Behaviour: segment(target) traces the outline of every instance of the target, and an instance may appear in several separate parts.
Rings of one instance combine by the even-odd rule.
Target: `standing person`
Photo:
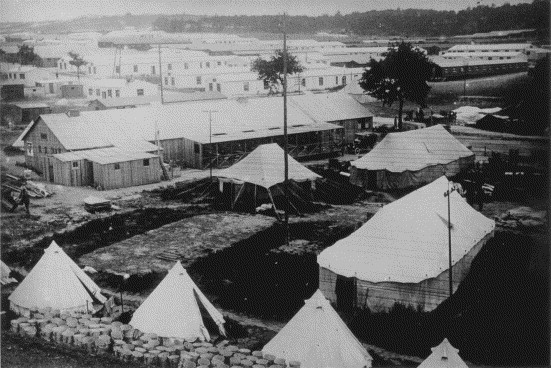
[[[30,202],[30,197],[27,190],[26,186],[24,186],[21,188],[20,197],[20,203],[24,205],[27,217],[30,217],[30,208],[29,210]]]

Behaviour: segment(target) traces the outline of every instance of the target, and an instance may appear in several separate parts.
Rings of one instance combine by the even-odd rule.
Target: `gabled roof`
[[[295,315],[263,349],[264,354],[271,354],[283,358],[287,361],[299,361],[302,368],[358,368],[371,367],[372,358],[367,351],[348,328],[318,289],[310,299],[306,300],[304,305]]]
[[[291,105],[296,106],[313,118],[317,121],[324,122],[330,122],[370,117],[374,117],[372,113],[354,99],[346,94],[338,93],[326,93],[322,94],[308,94],[289,97]]]
[[[442,177],[383,207],[366,223],[356,231],[323,251],[317,259],[319,265],[341,275],[348,277],[355,277],[373,282],[385,282],[416,283],[436,276],[448,269],[448,198],[443,195],[449,189],[448,180]],[[452,264],[456,263],[480,241],[494,230],[495,222],[473,209],[455,190],[450,197],[450,204],[452,231]]]
[[[86,311],[96,299],[102,303],[106,300],[100,293],[100,289],[63,251],[54,241],[45,251],[44,254],[26,277],[9,297],[11,309],[18,312],[49,307],[62,310],[75,310]]]
[[[131,147],[129,150],[124,150],[118,147],[111,147],[109,148],[105,148],[85,150],[62,153],[52,155],[57,159],[64,162],[80,160],[85,159],[89,161],[104,165],[105,164],[117,163],[159,157],[156,155],[138,151],[133,151]],[[150,145],[154,147],[154,151],[157,147],[151,144]]]
[[[276,143],[259,145],[255,150],[250,153],[243,159],[229,168],[220,171],[217,175],[219,177],[250,183],[261,186],[268,189],[274,185],[284,182],[284,150]],[[320,178],[320,176],[311,171],[289,156],[288,157],[289,173],[287,178],[298,182]]]
[[[396,133],[390,133],[368,153],[359,159],[351,162],[351,165],[359,169],[376,171],[381,170],[392,172],[417,171],[427,167],[439,164],[448,164],[461,158],[473,156],[474,154],[454,137],[441,125],[437,125],[427,128]]]
[[[201,143],[213,143],[264,137],[281,136],[283,132],[283,99],[279,97],[250,99],[239,102],[232,100],[218,100],[191,102],[183,104],[169,104],[128,109],[112,109],[97,111],[82,111],[79,116],[70,117],[65,114],[42,114],[37,121],[43,121],[67,150],[74,150],[113,147],[121,140],[148,141],[155,141],[155,131],[159,130],[159,140],[176,139],[184,138]],[[316,121],[297,108],[290,105],[288,110],[289,134],[339,129],[343,128],[334,124]],[[206,110],[214,110],[212,117],[212,135],[209,136],[209,117]],[[32,127],[24,138],[31,132]]]
[[[210,336],[202,320],[199,303],[206,309],[210,316],[219,327],[221,334],[226,335],[223,326],[225,322],[223,317],[201,292],[182,266],[179,260],[161,282],[134,313],[130,325],[145,333],[154,333],[158,336],[193,340],[198,338],[203,341],[210,340]]]
[[[432,352],[417,368],[468,368],[467,364],[462,360],[458,353],[459,350],[453,347],[446,338],[445,338],[440,345],[435,347],[431,348]]]

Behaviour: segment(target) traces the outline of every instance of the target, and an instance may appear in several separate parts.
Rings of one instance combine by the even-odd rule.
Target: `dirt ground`
[[[230,255],[231,246],[256,233],[273,227],[276,219],[267,216],[214,212],[176,220],[159,227],[149,224],[150,229],[125,238],[125,234],[118,236],[101,235],[101,245],[84,253],[77,261],[95,267],[100,273],[109,268],[117,272],[139,273],[145,270],[163,271],[169,268],[174,261],[156,257],[165,253],[176,252],[190,265],[201,259],[216,260],[215,253]],[[184,170],[175,173],[173,180],[144,186],[99,192],[93,188],[56,186],[46,183],[46,188],[54,194],[50,197],[31,200],[31,218],[25,218],[23,209],[19,208],[13,213],[1,213],[2,256],[9,249],[23,250],[35,247],[46,239],[52,239],[84,227],[88,224],[149,210],[153,213],[158,209],[160,216],[180,211],[196,211],[190,205],[179,201],[163,201],[151,191],[185,181],[208,177],[208,171]],[[30,342],[3,332],[2,337],[2,367],[27,367],[32,366],[93,368],[102,366],[125,367],[130,365],[109,358],[91,357],[84,353],[57,347],[44,342]],[[299,217],[291,216],[291,227],[305,229],[305,233],[322,231],[311,236],[324,239],[328,243],[359,226],[381,207],[373,198],[350,205],[334,205],[314,213]],[[465,144],[473,147],[478,159],[487,158],[486,150],[507,153],[510,148],[518,148],[522,155],[530,156],[534,151],[547,150],[548,141],[538,137],[521,137],[481,131],[466,127],[453,126],[451,131]],[[273,336],[285,323],[276,319],[262,318],[225,307],[215,301],[222,313],[246,328],[250,336],[239,342],[244,345],[261,344],[267,336]],[[258,251],[268,259],[284,262],[314,255],[325,245],[322,241],[314,241],[308,236],[292,238],[291,247],[278,245]],[[548,209],[545,200],[528,198],[520,201],[486,203],[482,213],[489,218],[504,218],[512,210],[525,206],[525,218]],[[398,366],[421,362],[419,358],[401,356],[371,345],[369,351],[377,356],[377,366]],[[112,212],[91,214],[85,211],[82,200],[89,196],[99,196],[110,200],[119,208]],[[13,174],[22,174],[23,168],[14,164],[23,161],[23,156],[8,156],[2,151],[0,155],[0,164]],[[150,290],[124,292],[124,298],[131,304],[138,307]],[[373,113],[383,116],[394,116],[394,108],[381,108],[379,102],[372,105]],[[208,285],[219,277],[223,282],[225,274],[218,274],[210,280],[198,280],[205,284],[207,297],[213,297],[215,289]],[[3,148],[6,141],[15,139],[18,134],[5,135],[2,131]],[[436,110],[461,106],[447,103],[432,108]],[[228,280],[222,291],[230,293],[235,289]],[[103,284],[107,294],[114,294],[117,290]],[[196,277],[201,269],[199,264],[192,271]],[[517,225],[516,231],[532,231]],[[63,247],[70,250],[74,244],[68,242]],[[353,159],[358,158],[350,155],[340,159]],[[24,274],[27,270],[15,267]],[[99,243],[92,238],[89,243]],[[118,231],[106,229],[106,233]],[[387,195],[386,201],[394,199]],[[540,268],[549,266],[541,263]]]

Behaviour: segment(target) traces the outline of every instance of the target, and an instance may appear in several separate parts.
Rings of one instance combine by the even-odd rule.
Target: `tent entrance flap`
[[[337,275],[336,283],[335,287],[335,291],[337,299],[337,305],[340,310],[351,310],[356,307],[357,291],[357,285],[355,277],[346,277],[341,275]]]

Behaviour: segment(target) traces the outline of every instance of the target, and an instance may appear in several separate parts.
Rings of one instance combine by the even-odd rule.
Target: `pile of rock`
[[[85,313],[62,313],[48,308],[30,313],[30,318],[21,317],[11,321],[11,331],[23,336],[40,337],[48,341],[87,350],[91,354],[108,354],[112,353],[121,360],[168,368],[275,368],[300,368],[300,362],[288,362],[272,355],[240,348],[225,341],[215,346],[211,343],[195,341],[185,341],[169,338],[164,338],[151,333],[144,333],[132,327],[107,317],[97,318]]]

